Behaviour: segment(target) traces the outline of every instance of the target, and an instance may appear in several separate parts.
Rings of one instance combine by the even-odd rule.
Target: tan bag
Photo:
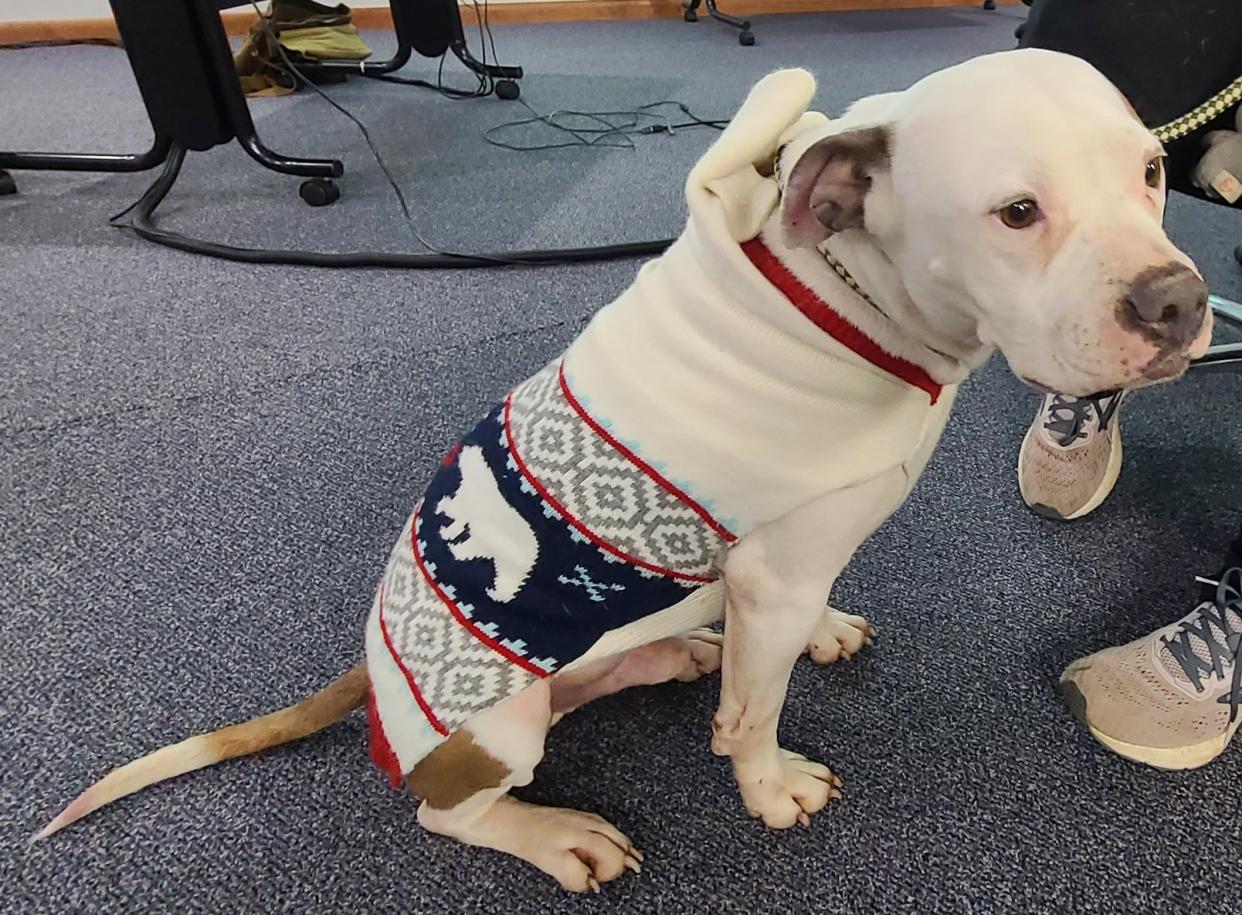
[[[298,78],[288,67],[270,38],[274,33],[292,63],[334,60],[359,61],[367,59],[373,53],[362,40],[352,21],[352,10],[343,4],[331,7],[309,0],[273,0],[269,12],[252,26],[246,41],[233,58],[243,91],[251,98],[291,94],[299,88]]]

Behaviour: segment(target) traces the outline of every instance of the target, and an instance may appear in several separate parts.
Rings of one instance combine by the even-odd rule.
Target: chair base
[[[1191,368],[1198,371],[1223,372],[1242,372],[1242,342],[1211,346],[1204,356],[1192,363]],[[1236,327],[1242,328],[1242,304],[1213,295],[1209,300],[1215,317]]]

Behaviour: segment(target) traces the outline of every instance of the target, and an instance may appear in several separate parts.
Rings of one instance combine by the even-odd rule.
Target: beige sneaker
[[[1118,410],[1125,391],[1080,398],[1059,394],[1047,394],[1022,443],[1018,466],[1019,487],[1024,500],[1037,514],[1062,520],[1077,519],[1096,509],[1112,490],[1120,473],[1122,453]]]
[[[1238,707],[1242,701],[1242,568],[1232,568],[1218,582],[1205,582],[1215,586],[1215,594],[1182,620],[1124,646],[1107,649],[1072,663],[1061,676],[1060,690],[1072,712],[1104,746],[1130,759],[1164,769],[1191,769],[1207,764],[1224,750],[1242,722]]]

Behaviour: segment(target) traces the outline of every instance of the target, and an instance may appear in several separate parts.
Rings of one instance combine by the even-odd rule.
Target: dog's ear
[[[782,222],[786,243],[792,247],[817,245],[835,232],[862,226],[865,198],[871,186],[873,173],[889,166],[891,141],[889,128],[879,126],[858,129],[830,136],[811,145],[798,158],[789,172],[782,194]]]

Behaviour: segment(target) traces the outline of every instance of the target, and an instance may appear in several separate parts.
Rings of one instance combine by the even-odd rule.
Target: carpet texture
[[[634,261],[547,269],[428,273],[250,268],[163,250],[105,225],[152,177],[18,173],[21,194],[0,200],[0,777],[0,905],[8,912],[766,912],[770,911],[1079,912],[1226,910],[1237,894],[1223,865],[1242,838],[1236,803],[1242,757],[1236,748],[1201,772],[1165,775],[1107,755],[1074,723],[1053,690],[1059,671],[1078,655],[1144,634],[1190,609],[1194,574],[1212,570],[1242,510],[1242,377],[1198,376],[1136,396],[1125,406],[1126,466],[1114,496],[1093,516],[1070,525],[1040,519],[1022,508],[1012,468],[1035,402],[996,359],[966,384],[941,450],[908,504],[864,547],[836,587],[834,604],[869,616],[882,632],[876,647],[846,665],[796,667],[782,730],[784,744],[828,763],[846,779],[847,795],[806,829],[767,833],[742,811],[727,764],[709,753],[709,727],[718,681],[635,690],[594,704],[557,727],[528,798],[605,814],[646,850],[646,866],[590,898],[569,897],[524,863],[421,833],[409,798],[389,789],[367,760],[361,715],[303,743],[194,774],[124,800],[32,849],[26,837],[107,769],[161,745],[301,699],[360,658],[362,621],[391,543],[444,447],[505,389],[551,356],[633,277]],[[622,108],[675,97],[705,117],[728,116],[757,77],[778,66],[805,65],[820,78],[818,106],[828,111],[978,53],[1010,47],[1018,9],[757,17],[753,49],[716,24],[649,21],[496,28],[502,59],[527,67],[522,97],[538,110]],[[358,81],[329,91],[366,122],[410,199],[421,233],[445,248],[593,244],[674,235],[685,217],[680,185],[711,131],[638,138],[636,150],[501,151],[482,142],[482,131],[526,112],[500,100],[452,102],[422,90]],[[313,211],[296,199],[296,180],[262,171],[234,146],[194,155],[166,207],[165,224],[215,239],[266,245],[404,250],[416,245],[356,129],[316,97],[306,94],[252,105],[262,137],[276,150],[345,158],[342,201]],[[122,53],[101,47],[0,52],[0,143],[8,148],[140,150],[151,137]],[[1228,252],[1242,234],[1236,212],[1180,199],[1170,204],[1170,229],[1222,295],[1242,298],[1242,274]],[[382,55],[392,36],[365,35]]]

